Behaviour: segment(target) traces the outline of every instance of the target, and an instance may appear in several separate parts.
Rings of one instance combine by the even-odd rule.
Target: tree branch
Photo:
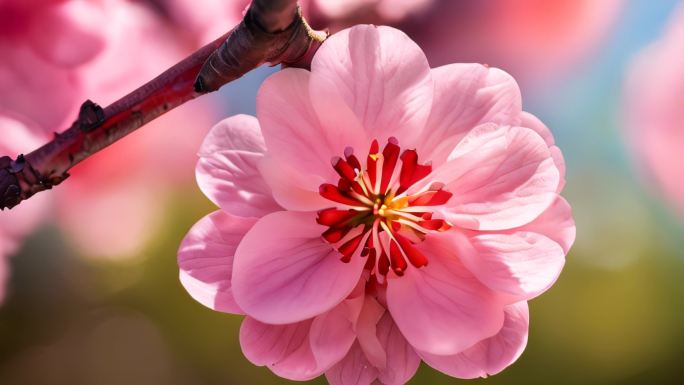
[[[21,154],[15,161],[7,156],[0,157],[0,209],[11,208],[41,191],[49,189],[65,180],[69,175],[67,171],[80,162],[170,110],[204,94],[217,90],[223,85],[266,63],[308,68],[313,55],[327,35],[312,30],[303,18],[295,0],[254,0],[241,23],[230,32],[199,50],[146,84],[110,105],[103,108],[89,100],[83,103],[77,119],[70,128],[55,137],[52,141],[25,156]]]

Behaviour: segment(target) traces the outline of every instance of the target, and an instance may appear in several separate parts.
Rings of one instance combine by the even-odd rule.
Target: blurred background
[[[519,361],[499,375],[474,383],[505,384],[680,384],[684,347],[684,215],[666,196],[634,152],[634,136],[625,111],[625,83],[635,57],[667,32],[678,5],[676,0],[469,1],[425,0],[411,2],[307,0],[302,5],[316,28],[328,26],[334,31],[356,22],[388,23],[404,30],[423,46],[433,66],[458,61],[477,61],[507,70],[520,80],[525,108],[539,117],[552,129],[569,165],[564,195],[573,206],[578,236],[559,281],[546,293],[530,303],[531,319],[529,345]],[[215,93],[183,107],[110,148],[73,171],[73,179],[46,195],[39,220],[22,234],[0,236],[7,252],[0,273],[7,278],[4,302],[0,307],[0,383],[4,385],[268,384],[287,384],[268,370],[251,365],[241,354],[237,336],[241,318],[214,312],[193,301],[179,283],[175,251],[189,227],[214,208],[194,184],[194,155],[205,132],[218,120],[236,113],[255,114],[255,96],[260,83],[278,68],[261,68]],[[117,16],[130,23],[132,17],[116,15],[123,9],[131,11],[145,28],[123,24],[124,33],[103,36],[104,51],[78,63],[56,63],[57,72],[68,69],[69,75],[59,87],[79,90],[75,99],[93,98],[105,105],[162,70],[238,20],[247,1],[144,1],[102,0],[97,11],[106,23]],[[0,115],[38,137],[62,127],[75,116],[71,106],[63,108],[64,117],[35,122],[6,96],[18,71],[6,58],[18,45],[17,19],[30,12],[9,1],[0,2],[0,47],[4,63],[0,73]],[[423,365],[410,384],[450,384],[459,382]],[[147,39],[139,53],[131,42],[135,35]],[[10,141],[8,128],[0,127],[0,144]],[[25,152],[28,141],[5,146]],[[211,28],[196,21],[217,18]],[[122,73],[108,80],[113,64]],[[130,62],[132,76],[118,63]],[[684,169],[684,157],[670,160]],[[125,44],[109,44],[117,35]],[[45,0],[29,6],[43,7]],[[42,57],[35,61],[55,63]]]

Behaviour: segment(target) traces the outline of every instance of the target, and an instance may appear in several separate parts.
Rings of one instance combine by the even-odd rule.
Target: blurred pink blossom
[[[105,40],[100,27],[105,19],[96,2],[46,0],[0,0],[0,75],[0,110],[9,111],[34,125],[48,127],[53,130],[65,124],[68,119],[73,117],[77,100],[80,96],[77,90],[80,85],[75,75],[77,67],[97,56],[104,48]],[[46,101],[37,108],[37,96]]]
[[[684,16],[684,5],[675,12],[669,27],[661,39],[646,49],[635,59],[627,79],[625,112],[629,128],[628,139],[644,172],[669,201],[680,213],[684,215],[684,170],[682,158],[682,146],[684,146],[684,110],[682,102],[684,98]]]
[[[154,233],[154,229],[163,222],[163,210],[169,187],[190,181],[197,148],[216,115],[211,105],[195,102],[167,114],[74,168],[70,179],[54,192],[60,198],[58,221],[82,252],[89,255],[113,258],[136,255]],[[188,48],[174,40],[174,30],[147,7],[133,3],[122,4],[118,2],[107,2],[106,12],[111,26],[107,31],[108,47],[96,58],[80,68],[78,75],[83,86],[82,99],[89,98],[103,105],[109,104],[158,75],[191,52]]]
[[[211,42],[224,34],[240,23],[243,17],[243,13],[250,4],[251,0],[141,0],[148,4],[162,15],[166,16],[176,27],[177,32],[191,43],[200,46]]]
[[[380,24],[388,24],[400,22],[407,18],[415,17],[428,8],[436,0],[350,0],[346,1],[332,0],[311,0],[301,3],[305,11],[311,13],[314,19],[322,19],[321,22],[326,24],[326,27],[336,30],[345,25],[356,24],[360,22],[370,22]]]
[[[331,384],[403,384],[412,377],[421,360],[453,377],[470,378],[497,373],[517,359],[527,342],[528,315],[526,301],[544,292],[556,281],[576,232],[569,205],[560,195],[566,167],[550,132],[536,117],[522,111],[520,91],[514,79],[503,71],[476,64],[453,64],[431,69],[421,49],[402,32],[388,27],[358,26],[332,35],[315,54],[310,71],[288,68],[266,79],[257,96],[257,118],[241,115],[224,120],[212,129],[202,145],[196,174],[202,191],[222,209],[203,218],[190,231],[179,249],[180,280],[191,295],[201,303],[218,311],[247,315],[239,334],[246,358],[288,379],[307,380],[325,373]]]
[[[0,65],[0,116],[4,118],[0,123],[3,133],[16,126],[15,132],[25,131],[25,135],[4,135],[0,141],[15,153],[32,151],[51,137],[53,132],[66,128],[76,116],[80,102],[88,98],[105,106],[145,83],[191,53],[192,48],[177,39],[175,28],[146,6],[127,0],[65,1],[31,1],[5,0],[0,3],[0,18],[8,18],[0,24],[0,51],[3,59]],[[200,143],[215,115],[214,107],[209,103],[195,103],[167,115],[73,169],[69,180],[53,192],[40,194],[55,196],[57,221],[80,250],[91,255],[113,257],[123,255],[136,255],[154,233],[155,226],[163,223],[163,207],[170,187],[191,181],[195,150]],[[28,133],[38,139],[34,142],[23,139]],[[36,197],[11,212],[20,212]],[[3,232],[11,225],[0,223]],[[4,219],[14,214],[1,213]]]
[[[624,3],[622,0],[553,0],[504,0],[494,1],[462,0],[458,1],[438,0],[428,13],[419,19],[403,26],[425,51],[432,65],[441,65],[455,61],[484,63],[505,69],[523,83],[539,86],[567,72],[575,66],[589,60],[601,43],[606,38]]]

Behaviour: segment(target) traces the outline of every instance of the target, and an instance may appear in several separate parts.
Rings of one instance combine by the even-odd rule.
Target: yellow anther
[[[379,208],[378,213],[381,216],[385,216],[385,210],[389,209],[388,208],[388,206],[384,204]]]

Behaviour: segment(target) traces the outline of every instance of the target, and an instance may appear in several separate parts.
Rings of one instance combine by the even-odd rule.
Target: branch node
[[[0,209],[4,211],[4,208],[12,208],[21,202],[21,193],[22,191],[15,171],[15,162],[8,156],[0,157],[0,195]]]
[[[78,118],[76,123],[81,131],[88,132],[92,131],[103,123],[105,119],[104,111],[102,107],[92,101],[88,99],[81,105]]]

